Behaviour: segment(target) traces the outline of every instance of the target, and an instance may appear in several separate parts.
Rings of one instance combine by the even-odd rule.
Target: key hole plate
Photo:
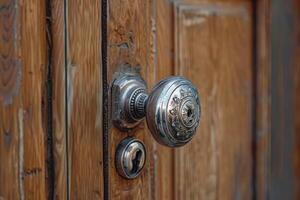
[[[129,137],[125,139],[118,145],[116,153],[116,158],[115,162],[118,173],[122,176],[128,179],[133,179],[137,177],[141,172],[145,164],[146,160],[146,150],[144,145],[143,142],[137,139],[130,137]]]

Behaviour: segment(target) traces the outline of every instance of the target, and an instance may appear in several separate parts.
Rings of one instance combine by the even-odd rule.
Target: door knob
[[[115,126],[124,131],[128,131],[138,125],[143,119],[145,116],[150,131],[158,143],[171,147],[179,147],[189,142],[196,132],[201,114],[200,101],[197,89],[191,82],[184,78],[179,76],[172,76],[165,79],[156,84],[151,92],[148,95],[146,83],[137,73],[128,72],[130,73],[120,73],[113,82],[112,89],[112,98],[113,122]]]

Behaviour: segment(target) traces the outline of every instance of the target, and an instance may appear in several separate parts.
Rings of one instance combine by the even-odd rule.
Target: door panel
[[[251,153],[252,119],[252,30],[251,7],[247,4],[198,4],[175,4],[175,56],[176,68],[175,73],[189,78],[199,89],[202,100],[202,120],[198,133],[189,145],[175,151],[175,170],[176,178],[175,191],[177,199],[213,199],[217,198],[232,199],[251,199],[251,179],[252,157]]]
[[[195,1],[184,1],[176,3],[161,2],[157,4],[157,27],[167,31],[158,30],[157,39],[158,43],[157,58],[158,68],[163,69],[165,65],[174,67],[174,74],[185,76],[193,82],[199,89],[202,100],[202,119],[196,136],[189,144],[172,152],[172,150],[165,149],[161,150],[172,158],[166,160],[161,158],[159,162],[160,169],[169,175],[162,175],[175,178],[160,179],[160,183],[154,187],[160,192],[159,197],[183,199],[211,199],[220,198],[231,199],[236,198],[251,199],[252,159],[252,92],[252,22],[252,9],[250,3],[203,3]],[[173,191],[165,186],[166,181],[173,187]],[[169,195],[170,191],[175,196]]]
[[[150,184],[151,198],[162,199],[180,199],[200,197],[204,199],[216,198],[221,194],[227,198],[240,197],[246,199],[251,197],[252,155],[251,156],[252,118],[252,17],[251,3],[230,4],[210,3],[172,3],[164,1],[154,2],[157,9],[154,13],[153,21],[147,22],[148,10],[144,7],[146,3],[131,2],[130,9],[116,1],[109,4],[109,13],[110,19],[108,23],[109,47],[108,51],[109,63],[109,78],[111,82],[114,73],[120,70],[118,66],[127,63],[140,66],[142,75],[150,85],[165,77],[173,74],[182,75],[190,79],[198,86],[201,96],[210,96],[210,100],[202,102],[204,119],[197,135],[192,142],[185,147],[175,151],[157,144],[149,135],[139,135],[147,133],[147,128],[144,124],[130,133],[122,133],[113,128],[109,138],[110,150],[110,165],[114,166],[114,154],[118,143],[126,136],[134,136],[143,140],[147,144],[149,163],[143,173],[142,176],[132,181],[125,180],[118,176],[114,167],[110,168],[110,197],[121,197],[140,198],[140,190],[147,190],[141,194],[149,197],[147,189]],[[145,34],[151,27],[155,34],[153,43],[151,34]],[[151,45],[158,51],[151,55]],[[149,64],[142,64],[147,57]],[[144,41],[139,39],[144,34]],[[142,19],[135,16],[143,15]],[[227,139],[227,135],[234,137]],[[151,178],[145,179],[149,174]],[[137,5],[137,9],[131,5]],[[139,46],[139,52],[135,50]]]

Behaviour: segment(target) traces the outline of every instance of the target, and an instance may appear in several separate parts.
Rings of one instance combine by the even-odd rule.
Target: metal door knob
[[[171,147],[178,147],[183,145],[190,141],[196,132],[196,128],[198,127],[201,113],[200,102],[197,89],[191,82],[180,76],[172,76],[161,81],[155,86],[150,94],[147,93],[147,89],[145,81],[138,74],[124,73],[118,76],[113,83],[112,91],[113,107],[113,122],[120,130],[130,130],[140,123],[145,116],[146,118],[148,126],[154,138],[161,144]]]

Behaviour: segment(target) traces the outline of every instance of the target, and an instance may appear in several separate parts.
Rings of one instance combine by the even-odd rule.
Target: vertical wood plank
[[[156,32],[157,36],[156,41],[157,56],[156,61],[155,82],[156,83],[162,79],[172,75],[174,75],[174,32],[173,9],[173,5],[169,1],[165,1],[157,0],[156,3],[156,10],[155,14],[156,18]],[[155,199],[171,200],[175,199],[174,194],[174,149],[162,146],[155,141],[153,143],[154,169],[155,175],[153,184]]]
[[[66,98],[65,75],[65,58],[66,60],[65,51],[65,26],[66,28],[65,19],[65,14],[64,1],[60,0],[52,0],[50,4],[48,9],[51,9],[51,19],[50,23],[51,27],[52,51],[52,65],[53,73],[52,77],[53,89],[52,95],[53,109],[53,138],[54,172],[54,198],[58,200],[61,199],[67,199],[67,160],[66,127],[66,109],[65,102]]]
[[[67,67],[67,121],[68,159],[68,190],[70,199],[103,199],[103,185],[102,130],[102,80],[101,47],[101,1],[69,0],[67,2],[67,52],[67,58],[68,62]]]
[[[141,72],[142,77],[148,82],[152,83],[154,73],[150,73],[153,69],[152,63],[153,63],[153,43],[152,23],[151,23],[153,4],[152,0],[141,1],[137,0],[121,1],[123,0],[113,0],[108,2],[108,14],[109,18],[108,23],[108,80],[110,84],[113,78],[113,74],[119,70],[118,67],[123,64],[127,63],[134,67],[138,66]],[[150,133],[148,133],[145,122],[141,124],[131,132],[122,132],[118,130],[111,125],[108,135],[109,139],[109,192],[110,199],[151,199],[150,177],[149,158],[147,161],[146,165],[141,174],[138,178],[129,181],[119,176],[116,170],[114,161],[115,157],[115,151],[120,141],[127,136],[132,136],[141,140],[145,143],[149,156],[151,155],[151,149],[152,139]]]
[[[254,63],[255,67],[254,81],[256,81],[255,103],[252,105],[256,106],[255,124],[255,137],[254,156],[253,158],[255,163],[254,176],[254,186],[256,198],[259,200],[263,200],[268,198],[268,190],[269,188],[268,181],[270,169],[270,157],[271,121],[270,104],[271,100],[270,95],[270,87],[271,79],[270,75],[271,71],[270,62],[270,43],[269,39],[270,33],[269,27],[270,13],[270,0],[263,0],[261,1],[257,1],[255,10],[254,12],[256,20],[254,24],[255,32],[256,43],[254,51],[255,55]]]
[[[0,157],[1,161],[0,170],[0,182],[2,186],[0,189],[0,197],[13,199],[16,198],[20,199],[20,191],[19,186],[22,182],[21,178],[23,170],[19,168],[19,164],[20,154],[18,146],[19,142],[22,142],[23,136],[20,141],[18,124],[19,126],[18,113],[20,106],[20,97],[13,97],[16,95],[20,96],[19,91],[20,90],[22,70],[20,62],[18,58],[18,52],[20,32],[20,21],[18,15],[18,11],[15,7],[19,4],[15,1],[2,1],[1,4],[0,18],[1,50],[0,81],[0,112],[1,116],[0,121],[0,132],[1,136],[0,141]],[[21,151],[21,161],[23,160],[23,154]],[[14,34],[18,36],[18,38],[14,38]],[[24,196],[24,191],[22,186],[22,191]]]
[[[0,55],[0,131],[0,197],[3,199],[46,199],[47,195],[46,173],[45,157],[46,119],[43,119],[45,108],[45,89],[47,68],[46,27],[45,29],[46,22],[45,1],[32,0],[24,1],[4,0],[0,2],[0,30],[1,38]]]
[[[47,69],[46,48],[46,32],[45,28],[46,24],[45,1],[33,0],[20,3],[21,21],[21,52],[23,59],[23,75],[22,82],[23,86],[22,93],[22,100],[23,108],[19,110],[19,123],[23,118],[23,122],[20,125],[20,135],[22,138],[22,128],[23,130],[23,144],[19,144],[19,152],[21,152],[22,145],[24,147],[23,180],[25,199],[41,199],[46,198],[47,193],[45,181],[45,136],[46,130],[43,129],[42,112],[46,112],[43,108],[43,98],[44,90],[46,90],[45,83]],[[18,163],[22,165],[22,161]]]

